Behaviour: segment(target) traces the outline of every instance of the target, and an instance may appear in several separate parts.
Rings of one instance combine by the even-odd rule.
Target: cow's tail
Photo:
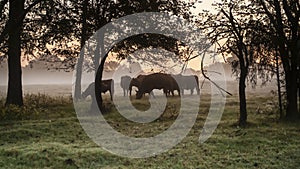
[[[112,78],[111,85],[111,100],[113,100],[114,90],[114,80]]]
[[[129,85],[129,93],[130,97],[132,93],[132,85],[133,87],[132,82],[132,78]]]
[[[200,91],[199,82],[198,76],[195,75],[196,85],[197,95],[200,95]]]

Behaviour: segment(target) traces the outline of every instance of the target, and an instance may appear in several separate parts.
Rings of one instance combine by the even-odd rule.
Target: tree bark
[[[286,82],[287,100],[287,107],[286,118],[292,120],[299,117],[298,113],[297,98],[297,83],[291,82],[291,79],[295,79],[294,80],[298,78],[296,77],[293,72],[292,74],[288,79],[287,77]]]
[[[289,60],[286,60],[284,56],[289,56],[285,53],[289,53],[283,49],[280,53],[284,68],[285,76],[285,81],[286,97],[287,101],[286,114],[286,118],[290,120],[292,120],[300,116],[298,114],[297,103],[297,69],[294,65],[290,65],[289,62]],[[294,64],[293,61],[292,64]]]
[[[103,58],[102,60],[101,58],[101,62],[99,66],[96,71],[95,84],[95,88],[96,100],[99,108],[102,113],[106,112],[105,111],[105,109],[103,103],[103,99],[101,93],[101,89],[102,73],[103,73],[105,60],[107,56],[107,53]]]
[[[23,0],[10,0],[9,3],[9,26],[13,29],[9,29],[8,36],[9,36],[8,41],[8,88],[6,101],[5,105],[12,105],[10,104],[21,106],[23,105],[22,88],[22,80],[21,57],[21,38],[22,28],[23,22],[19,22],[20,18],[24,12],[24,5],[25,1]]]
[[[283,62],[284,69],[285,73],[286,93],[287,102],[286,113],[286,119],[291,120],[293,120],[299,118],[298,108],[297,97],[297,82],[298,74],[297,69],[298,65],[297,61],[298,57],[296,49],[296,45],[294,46],[290,46],[289,50],[285,47],[283,42],[279,42],[279,50],[282,62]],[[288,60],[286,56],[290,56]]]
[[[87,39],[87,20],[87,12],[88,0],[84,0],[82,6],[82,19],[81,24],[82,22],[81,35],[81,39],[80,44],[81,50],[79,58],[77,62],[76,72],[75,83],[74,99],[77,100],[81,98],[81,86],[82,72],[82,68],[84,57],[85,50],[84,49],[85,42]]]
[[[298,77],[298,82],[297,80],[298,84],[297,82],[298,88],[298,111],[300,114],[300,56],[299,58],[300,54],[300,40],[297,41],[296,53],[298,53],[297,61],[298,67],[297,65],[298,69],[297,71],[298,75],[297,75]]]
[[[280,79],[279,64],[279,57],[277,53],[276,54],[275,58],[276,60],[276,70],[277,86],[278,98],[280,115],[280,119],[282,119],[284,117],[282,105],[281,89]]]
[[[299,118],[298,107],[297,98],[298,100],[297,94],[298,96],[297,88],[298,90],[297,81],[298,77],[297,66],[297,53],[296,48],[293,48],[291,51],[291,68],[288,74],[286,74],[286,82],[287,100],[287,109],[286,118],[292,120],[297,119]]]
[[[82,72],[82,68],[84,56],[84,49],[82,49],[80,53],[80,55],[77,61],[76,71],[75,84],[74,97],[75,101],[76,101],[81,98],[81,86]]]
[[[283,4],[283,8],[285,12],[287,17],[290,24],[291,33],[291,37],[287,37],[284,31],[284,26],[282,16],[282,8],[280,3],[278,0],[274,0],[274,6],[276,17],[272,21],[275,26],[274,26],[277,33],[277,41],[282,62],[284,67],[286,87],[287,98],[286,119],[292,120],[299,117],[298,111],[297,98],[297,76],[298,54],[296,48],[298,37],[298,26],[299,26],[298,22],[291,22],[294,17],[288,14],[292,8],[288,9],[285,2]]]
[[[247,117],[246,94],[245,90],[246,86],[245,84],[246,82],[247,73],[247,69],[245,68],[243,64],[240,64],[241,68],[240,67],[241,73],[240,71],[239,86],[239,98],[240,104],[239,102],[240,110],[239,125],[241,126],[245,126],[247,122]],[[241,63],[243,62],[239,62]]]

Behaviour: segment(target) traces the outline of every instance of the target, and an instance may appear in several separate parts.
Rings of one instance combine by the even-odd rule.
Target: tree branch
[[[277,27],[276,24],[275,20],[273,16],[273,14],[271,14],[271,13],[268,9],[264,1],[265,0],[260,0],[261,5],[262,5],[265,12],[270,20],[274,25],[276,27]]]
[[[25,16],[34,6],[43,1],[44,0],[37,0],[35,1],[31,4],[24,10],[24,15],[23,13],[24,17],[25,17]]]
[[[2,0],[0,3],[0,11],[1,15],[0,16],[0,21],[2,19],[2,15],[4,12],[3,11],[5,6],[8,2],[8,0]]]
[[[18,17],[16,21],[15,24],[19,24],[22,23],[27,13],[36,5],[42,1],[44,0],[37,0],[31,4],[25,9],[24,9],[22,14],[21,12],[19,19]],[[14,25],[10,25],[9,22],[10,21],[7,21],[3,30],[0,35],[0,43],[2,43],[7,35],[10,28],[14,27]],[[8,0],[3,0],[5,1],[1,1],[4,2]],[[2,3],[1,4],[2,6]]]
[[[222,8],[221,11],[229,21],[231,25],[231,26],[233,29],[233,33],[236,38],[240,40],[239,32],[235,26],[235,25],[232,13],[230,12],[230,14],[227,14]],[[231,9],[229,10],[231,11]]]
[[[7,21],[3,29],[3,30],[0,35],[0,43],[4,43],[3,42],[5,38],[8,33],[9,28],[8,30],[9,26],[9,22]]]
[[[227,93],[228,95],[232,96],[232,94],[221,87],[213,81],[204,73],[205,71],[203,67],[204,67],[203,64],[204,66],[204,61],[206,50],[204,50],[201,62],[201,71],[204,78],[208,80],[216,86],[219,90],[222,95],[223,96],[224,96],[223,92]]]
[[[283,8],[287,16],[288,21],[292,24],[299,21],[294,20],[296,19],[293,15],[291,11],[291,7],[290,9],[289,7],[286,0],[283,0]],[[298,12],[299,14],[299,11]]]

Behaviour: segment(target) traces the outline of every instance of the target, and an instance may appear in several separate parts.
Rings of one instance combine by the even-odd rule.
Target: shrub
[[[0,99],[0,121],[20,120],[39,119],[46,114],[50,113],[49,109],[60,106],[64,106],[72,104],[72,98],[71,96],[67,97],[58,96],[54,97],[38,93],[40,94],[28,94],[24,95],[24,106],[20,107],[15,105],[4,106],[5,102],[4,98]]]

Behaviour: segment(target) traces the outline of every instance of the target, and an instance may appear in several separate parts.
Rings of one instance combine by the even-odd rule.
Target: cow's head
[[[95,87],[94,83],[92,83],[84,90],[86,91],[82,92],[81,97],[84,99],[88,96],[92,94],[93,90]]]
[[[143,92],[140,90],[137,91],[136,89],[136,99],[141,99],[143,95]]]
[[[130,97],[132,92],[132,87],[135,86],[137,87],[137,79],[136,78],[132,78],[130,82],[129,87]]]
[[[132,86],[134,86],[138,87],[138,85],[139,83],[137,78],[132,78],[130,82],[130,85],[129,86],[131,90]]]
[[[84,93],[83,91],[81,96],[84,100],[88,95],[90,95],[88,91],[84,91]]]

